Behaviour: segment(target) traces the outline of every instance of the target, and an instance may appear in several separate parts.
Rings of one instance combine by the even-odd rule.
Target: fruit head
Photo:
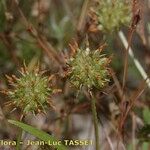
[[[123,25],[129,25],[129,24],[131,20],[131,3],[127,0],[113,0],[115,1],[109,0],[99,0],[99,4],[96,12],[98,20],[98,26],[99,30],[103,31],[104,32],[113,32],[114,30],[118,30]]]
[[[50,105],[51,105],[49,99],[50,93],[51,95],[53,91],[49,86],[49,81],[48,77],[43,77],[42,73],[38,73],[40,72],[36,69],[32,71],[28,71],[27,68],[26,69],[22,69],[22,71],[20,71],[21,75],[21,76],[17,78],[16,76],[12,75],[12,77],[7,76],[9,82],[13,87],[12,89],[8,90],[7,94],[11,100],[10,102],[13,106],[18,107],[22,110],[23,114],[26,114],[30,112],[34,114],[38,113],[39,112],[45,112],[45,108],[47,108],[49,104]]]
[[[110,59],[101,54],[102,53],[98,50],[94,51],[90,51],[88,48],[85,50],[77,48],[76,52],[73,57],[69,59],[68,64],[70,68],[69,78],[71,83],[76,87],[79,88],[83,86],[87,87],[91,89],[91,88],[95,87],[99,89],[104,87],[109,80],[108,75],[109,77],[109,71],[108,66],[110,62]]]

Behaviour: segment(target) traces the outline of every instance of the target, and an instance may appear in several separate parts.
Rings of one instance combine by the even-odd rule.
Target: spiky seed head
[[[45,109],[49,106],[53,107],[50,97],[53,92],[53,89],[49,86],[50,82],[49,78],[45,76],[43,76],[42,72],[41,74],[37,68],[29,72],[27,67],[25,67],[21,69],[20,74],[21,74],[20,77],[16,77],[15,75],[10,76],[6,76],[8,80],[9,83],[11,84],[12,88],[7,91],[7,94],[10,99],[10,103],[13,107],[17,107],[21,109],[24,115],[30,112],[34,114],[36,114],[40,112],[44,112],[45,114]]]
[[[113,0],[115,1],[109,0],[99,0],[99,4],[96,12],[97,16],[98,24],[98,29],[104,32],[113,32],[114,30],[118,30],[123,25],[129,25],[130,22],[132,17],[130,16],[132,15],[131,10],[132,10],[131,6],[132,6],[130,1],[128,0]]]
[[[104,87],[109,80],[109,75],[110,75],[109,71],[109,67],[108,67],[110,62],[110,58],[107,58],[103,53],[102,55],[100,50],[91,51],[89,48],[83,49],[79,49],[79,48],[75,50],[77,52],[67,61],[69,68],[68,74],[70,81],[75,87],[80,88],[83,86],[87,87],[91,89],[91,88],[95,87],[99,89]]]

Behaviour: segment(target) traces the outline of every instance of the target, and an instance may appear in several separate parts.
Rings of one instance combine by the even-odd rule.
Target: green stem
[[[96,150],[99,150],[100,149],[100,145],[99,140],[100,142],[99,137],[99,133],[98,124],[98,120],[96,108],[96,99],[93,97],[92,92],[89,92],[91,97],[91,103],[92,113],[94,124],[95,136],[96,146]]]
[[[16,150],[21,150],[21,144],[20,144],[22,136],[23,131],[24,130],[20,129],[19,134],[17,138],[17,141]]]
[[[18,134],[17,141],[16,150],[21,150],[21,137],[22,139],[23,130],[21,128],[19,131],[19,136]],[[21,115],[20,120],[21,122],[23,119],[24,115]]]

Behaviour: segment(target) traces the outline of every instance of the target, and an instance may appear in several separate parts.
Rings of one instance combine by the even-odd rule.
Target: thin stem
[[[77,29],[79,31],[83,28],[85,21],[87,11],[89,4],[90,1],[89,0],[85,0],[82,7],[81,13],[78,24]]]
[[[124,91],[126,79],[127,79],[128,63],[128,54],[131,43],[131,41],[133,34],[135,30],[133,29],[131,29],[130,36],[129,35],[128,45],[126,49],[125,56],[124,68],[123,77],[123,82],[122,91]]]
[[[129,48],[129,54],[135,65],[139,72],[145,81],[145,79],[147,79],[146,82],[148,87],[150,88],[150,77],[149,79],[147,74],[138,60],[135,56],[132,49],[131,48],[130,46]],[[125,48],[128,46],[128,42],[123,32],[121,31],[119,31],[119,37]]]
[[[23,131],[24,130],[20,129],[19,134],[17,138],[17,141],[16,150],[20,150],[21,148],[21,140]]]
[[[135,150],[136,150],[136,146],[135,135],[136,123],[136,119],[135,121],[136,118],[133,112],[132,114],[132,149]]]
[[[19,136],[18,134],[17,141],[16,150],[20,150],[21,148],[21,144],[22,144],[21,140],[23,132],[23,130],[21,128],[19,131]],[[21,115],[20,120],[21,122],[23,119],[24,115]]]
[[[93,96],[92,92],[90,90],[89,93],[91,97],[91,103],[92,113],[94,124],[95,136],[96,146],[96,150],[99,150],[100,149],[99,138],[99,133],[98,124],[98,120],[96,108],[96,100]]]
[[[18,6],[19,2],[18,0],[14,0],[15,3],[21,17],[22,21],[28,32],[36,41],[38,46],[45,52],[50,59],[52,59],[53,58],[56,63],[57,63],[61,68],[64,63],[64,60],[60,60],[59,56],[57,55],[56,51],[52,45],[47,41],[46,37],[43,36],[39,34],[37,30],[33,25],[33,24],[28,21],[23,12],[19,6],[19,4]]]

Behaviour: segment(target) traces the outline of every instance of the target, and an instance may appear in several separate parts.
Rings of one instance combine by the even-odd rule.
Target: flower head
[[[5,76],[7,77],[9,82],[13,87],[13,88],[8,90],[7,94],[10,99],[11,99],[10,104],[20,108],[23,112],[23,114],[27,114],[27,113],[31,112],[34,114],[35,114],[39,112],[45,112],[45,108],[49,107],[48,106],[48,105],[52,106],[51,101],[49,101],[49,98],[53,91],[53,89],[49,87],[49,79],[48,77],[44,77],[42,73],[39,72],[39,68],[38,70],[37,68],[32,71],[28,71],[27,67],[23,67],[20,72],[21,76],[19,77],[14,76],[16,75],[9,76]]]
[[[88,48],[84,49],[80,49],[76,47],[77,49],[72,48],[74,52],[74,53],[73,57],[70,58],[68,62],[69,68],[70,68],[69,75],[70,82],[76,87],[79,88],[83,86],[85,86],[91,89],[91,88],[95,87],[99,89],[104,87],[109,80],[108,75],[109,77],[109,70],[108,66],[110,62],[110,58],[107,58],[103,53],[102,55],[100,50],[92,51]]]

